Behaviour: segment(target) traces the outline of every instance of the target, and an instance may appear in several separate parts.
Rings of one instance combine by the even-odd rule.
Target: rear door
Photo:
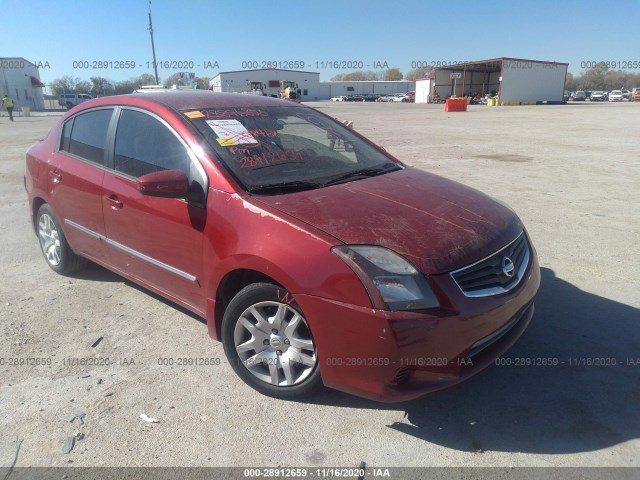
[[[119,111],[110,170],[106,172],[103,183],[103,209],[111,263],[121,271],[154,286],[199,310],[204,311],[204,296],[201,289],[203,237],[202,233],[206,219],[206,204],[207,178],[203,168],[182,139],[165,121],[149,112],[131,107],[124,107]],[[146,174],[167,169],[181,170],[188,176],[191,190],[199,194],[199,201],[154,197],[143,195],[138,191],[136,179]]]
[[[50,204],[62,223],[66,237],[74,251],[101,260],[105,259],[105,233],[102,208],[102,183],[105,171],[107,137],[114,111],[112,107],[89,110],[75,115],[65,122],[58,147],[47,163],[50,188]]]

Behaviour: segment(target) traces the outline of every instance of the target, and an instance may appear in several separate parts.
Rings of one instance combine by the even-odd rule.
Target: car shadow
[[[102,282],[117,282],[122,283],[126,281],[124,278],[101,266],[93,262],[88,261],[85,267],[80,270],[67,275],[68,277],[80,280],[84,280]]]
[[[595,451],[640,437],[640,414],[637,407],[640,396],[640,309],[586,292],[555,276],[554,271],[543,267],[541,285],[536,302],[536,312],[532,323],[522,337],[503,358],[502,362],[512,365],[493,366],[463,384],[442,393],[415,401],[392,405],[376,403],[326,389],[313,399],[313,403],[353,408],[405,410],[405,420],[387,426],[392,429],[432,443],[456,450],[474,452],[492,451],[558,454]],[[543,359],[557,359],[558,366],[520,366],[524,359]]]
[[[71,278],[83,280],[102,282],[113,282],[122,283],[141,292],[190,317],[206,325],[206,320],[196,314],[176,303],[121,276],[93,262],[88,262],[87,266],[81,270],[68,275]]]

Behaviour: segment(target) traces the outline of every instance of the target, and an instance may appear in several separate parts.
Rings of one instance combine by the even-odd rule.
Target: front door
[[[113,152],[113,170],[105,172],[102,201],[108,248],[112,264],[121,271],[154,286],[201,311],[205,309],[205,297],[201,289],[202,273],[203,230],[206,217],[205,200],[201,206],[181,199],[155,197],[143,195],[137,189],[136,179],[148,173],[170,169],[182,170],[189,178],[191,186],[204,194],[206,190],[206,176],[198,161],[178,135],[160,118],[139,109],[123,108],[120,113],[116,131]]]

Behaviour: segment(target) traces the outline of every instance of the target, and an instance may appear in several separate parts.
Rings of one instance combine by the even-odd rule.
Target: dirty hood
[[[513,211],[480,192],[450,180],[413,168],[406,168],[389,174],[313,190],[253,198],[329,234],[345,244],[364,244],[384,246],[404,256],[425,274],[437,274],[457,269],[490,255],[517,237],[522,230],[522,225]]]

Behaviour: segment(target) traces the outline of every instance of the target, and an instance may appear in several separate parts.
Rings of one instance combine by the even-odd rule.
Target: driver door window
[[[114,169],[119,172],[135,178],[158,171],[173,169],[179,170],[189,176],[189,158],[188,151],[173,133],[161,122],[150,115],[138,111],[125,109],[121,114],[115,140]]]

